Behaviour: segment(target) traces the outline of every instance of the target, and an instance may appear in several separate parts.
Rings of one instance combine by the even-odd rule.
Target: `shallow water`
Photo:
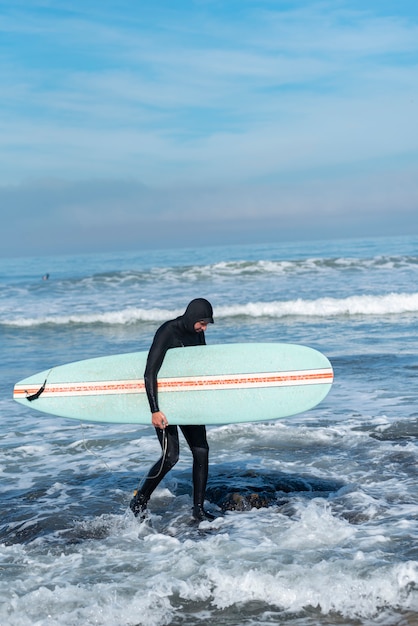
[[[291,626],[416,624],[418,617],[418,498],[416,493],[418,416],[416,382],[418,238],[396,238],[272,246],[251,246],[114,255],[1,260],[0,268],[1,398],[0,458],[2,518],[0,532],[0,621],[15,626],[39,624],[110,625],[286,624]],[[276,422],[209,427],[210,458],[209,507],[219,515],[213,524],[190,525],[191,495],[191,454],[183,441],[180,461],[152,497],[148,521],[135,520],[127,507],[133,490],[158,454],[158,443],[152,428],[80,423],[37,413],[13,402],[11,395],[14,382],[56,364],[106,354],[147,349],[158,324],[182,311],[189,300],[197,295],[212,300],[217,321],[207,334],[208,343],[243,341],[281,341],[307,344],[324,352],[333,364],[336,379],[330,394],[319,406],[302,415]],[[247,489],[272,494],[271,506],[224,512],[219,503],[220,490],[241,494]]]

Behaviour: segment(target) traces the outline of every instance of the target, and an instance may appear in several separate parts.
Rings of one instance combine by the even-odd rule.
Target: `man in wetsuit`
[[[134,492],[134,496],[129,505],[135,516],[145,514],[148,500],[155,489],[164,477],[177,462],[179,457],[179,438],[177,426],[169,425],[168,419],[158,406],[157,377],[168,349],[202,345],[206,344],[204,333],[209,323],[213,323],[213,310],[211,304],[203,298],[198,298],[190,302],[183,315],[166,322],[157,330],[148,355],[144,378],[146,391],[152,416],[152,423],[155,428],[162,450],[162,456],[151,469],[139,490]],[[209,449],[206,436],[206,427],[199,425],[187,425],[180,428],[191,450],[193,458],[193,518],[198,521],[215,519],[203,506],[208,474],[208,461]]]

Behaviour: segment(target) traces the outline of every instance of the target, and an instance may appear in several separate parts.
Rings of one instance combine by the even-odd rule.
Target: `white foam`
[[[340,299],[328,297],[311,300],[300,299],[289,301],[264,303],[260,302],[237,306],[217,308],[217,316],[222,317],[247,316],[252,317],[268,317],[279,318],[289,316],[316,317],[334,317],[352,315],[382,315],[418,312],[418,293],[391,293],[384,295],[355,295]]]
[[[288,317],[326,318],[345,316],[383,316],[418,312],[418,293],[391,293],[384,295],[355,295],[344,298],[337,298],[327,297],[314,300],[301,299],[285,301],[261,302],[251,302],[229,306],[221,306],[216,308],[216,319],[224,319],[240,317],[259,318],[271,318],[278,319]],[[124,309],[99,313],[73,313],[68,315],[56,314],[41,314],[37,317],[7,317],[0,322],[5,326],[28,327],[33,327],[45,325],[91,325],[95,324],[112,325],[128,325],[143,322],[162,322],[180,315],[183,311],[179,309],[150,309],[130,307]]]
[[[38,317],[18,317],[14,319],[4,319],[1,323],[8,326],[28,327],[46,325],[67,325],[71,324],[86,325],[96,324],[113,325],[127,325],[139,322],[146,322],[163,321],[181,314],[180,310],[176,311],[159,309],[143,309],[130,307],[122,310],[99,313],[82,313],[66,315],[41,315]]]
[[[39,623],[108,626],[119,624],[161,625],[173,623],[180,617],[186,622],[188,612],[204,607],[210,620],[215,622],[221,611],[227,618],[253,601],[281,611],[296,613],[307,609],[318,610],[327,615],[336,612],[350,620],[370,618],[382,609],[417,608],[417,599],[412,590],[418,579],[418,563],[413,561],[401,563],[378,558],[389,541],[383,535],[384,526],[353,525],[333,511],[330,503],[321,497],[306,500],[303,496],[293,498],[294,513],[290,516],[282,514],[276,507],[226,515],[215,525],[202,525],[201,532],[191,529],[182,519],[190,514],[190,496],[174,497],[165,487],[156,494],[156,499],[170,497],[177,514],[166,529],[164,517],[152,513],[152,526],[138,523],[131,515],[105,515],[84,520],[74,526],[74,534],[85,538],[81,542],[67,545],[56,538],[56,542],[40,537],[32,545],[0,546],[0,558],[8,564],[7,588],[0,586],[6,600],[0,607],[0,622],[20,626]],[[287,432],[287,426],[277,428],[259,425],[260,431],[276,437]],[[49,497],[60,492],[61,484],[53,482],[49,490]],[[218,437],[228,434],[228,426],[214,430]],[[369,498],[358,503],[362,509],[373,500]],[[250,440],[255,436],[250,430],[247,435]],[[132,454],[132,447],[125,453]]]
[[[5,328],[2,410],[3,428],[1,467],[3,500],[0,594],[0,623],[10,626],[54,625],[83,626],[162,626],[170,624],[274,623],[307,624],[327,622],[396,624],[395,612],[417,611],[418,562],[414,545],[417,534],[416,460],[416,406],[413,385],[417,303],[416,282],[417,258],[376,257],[370,259],[322,258],[297,261],[213,262],[210,254],[197,266],[196,256],[183,256],[183,267],[142,268],[112,274],[115,262],[108,261],[109,275],[97,275],[80,263],[66,266],[64,275],[84,277],[33,285],[25,276],[19,279],[26,289],[5,292],[0,299],[0,319],[23,328]],[[180,461],[153,495],[150,505],[150,526],[135,519],[128,507],[132,491],[161,453],[153,428],[89,423],[81,431],[78,423],[42,415],[11,400],[12,381],[20,370],[40,371],[39,363],[63,362],[107,352],[146,348],[156,325],[183,312],[184,301],[197,292],[214,301],[217,320],[214,330],[220,341],[234,341],[245,332],[244,340],[319,342],[335,361],[336,382],[325,402],[308,413],[278,422],[208,428],[210,448],[210,480],[234,492],[246,487],[246,473],[260,490],[277,485],[274,505],[264,509],[227,513],[213,523],[203,522],[198,528],[189,526],[192,501],[192,458],[182,437]],[[94,271],[106,271],[97,262]]]

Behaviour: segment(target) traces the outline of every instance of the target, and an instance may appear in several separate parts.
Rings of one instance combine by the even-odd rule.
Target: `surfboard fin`
[[[27,400],[31,402],[31,401],[35,400],[40,397],[40,396],[43,392],[45,389],[47,380],[46,378],[43,384],[37,392],[31,395],[27,395],[26,398]]]

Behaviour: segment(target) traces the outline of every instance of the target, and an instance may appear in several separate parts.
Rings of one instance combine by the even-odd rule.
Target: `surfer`
[[[148,356],[144,376],[145,386],[151,412],[151,419],[162,449],[162,456],[151,468],[141,487],[135,493],[129,505],[135,516],[145,515],[148,501],[156,487],[177,462],[179,457],[179,443],[178,426],[169,425],[167,416],[161,411],[158,404],[157,377],[168,349],[202,345],[206,345],[205,332],[209,323],[213,323],[213,310],[210,302],[202,298],[196,298],[189,303],[184,314],[163,324],[156,332]],[[203,508],[208,474],[208,462],[209,450],[206,434],[206,427],[201,425],[187,425],[180,428],[190,448],[193,458],[193,516],[196,521],[213,520],[214,516]]]

